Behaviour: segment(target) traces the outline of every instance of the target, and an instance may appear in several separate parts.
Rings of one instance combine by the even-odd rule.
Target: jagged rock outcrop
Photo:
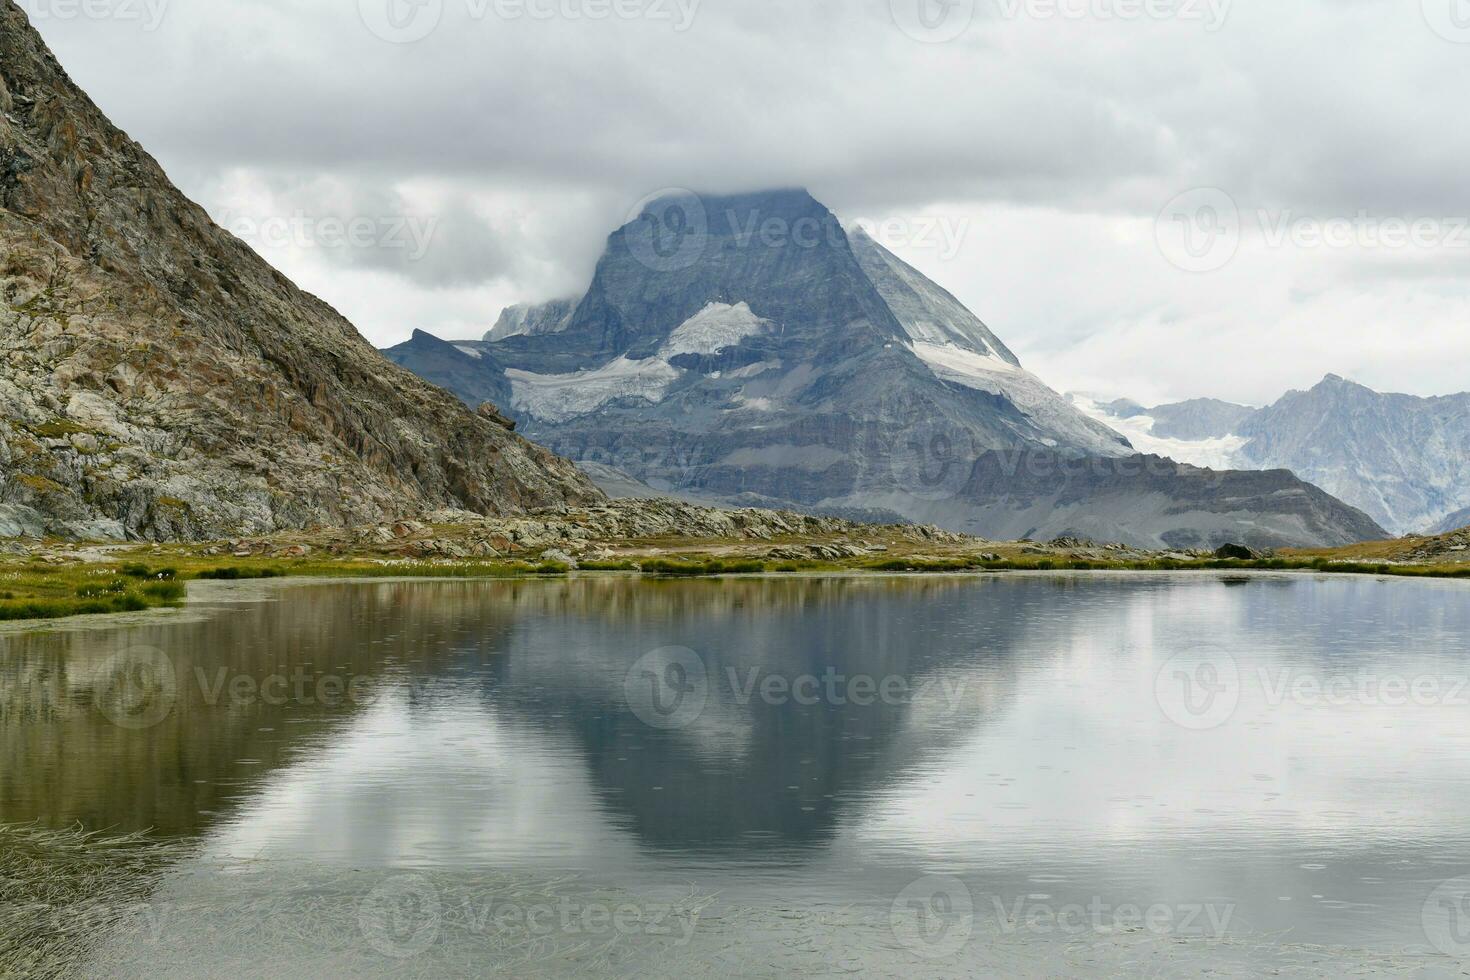
[[[598,501],[601,495],[575,468],[385,360],[330,306],[301,291],[182,195],[148,154],[114,126],[66,75],[13,0],[0,3],[0,533],[195,539],[329,525],[363,524],[449,505],[491,514]]]

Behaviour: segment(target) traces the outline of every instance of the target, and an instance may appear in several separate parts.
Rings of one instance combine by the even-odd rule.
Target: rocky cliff
[[[336,311],[293,285],[182,195],[148,154],[114,126],[68,78],[13,0],[0,3],[0,534],[191,538],[372,522],[446,506],[499,515],[591,501],[601,496],[572,465],[512,435],[503,425],[386,361]]]

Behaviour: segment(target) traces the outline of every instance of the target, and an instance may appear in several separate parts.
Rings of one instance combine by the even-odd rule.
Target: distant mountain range
[[[0,536],[193,539],[375,522],[447,507],[503,514],[597,502],[604,498],[572,465],[514,435],[493,411],[478,412],[387,361],[328,305],[300,290],[178,192],[150,155],[114,126],[68,77],[16,3],[0,0],[0,361]]]
[[[833,213],[801,189],[725,197],[675,196],[655,201],[610,236],[589,290],[578,301],[509,309],[485,340],[445,341],[420,332],[387,355],[475,406],[485,399],[501,406],[527,436],[574,460],[599,464],[660,490],[728,503],[786,507],[861,517],[896,516],[992,537],[1079,535],[1149,547],[1206,547],[1232,541],[1258,546],[1342,544],[1384,535],[1370,518],[1288,473],[1213,472],[1138,453],[1120,433],[1084,413],[1026,370],[996,334],[953,296],[860,231],[847,232]]]
[[[1141,448],[1164,452],[1181,461],[1250,468],[1285,468],[1362,510],[1394,533],[1455,530],[1470,524],[1470,393],[1428,398],[1378,392],[1332,374],[1309,391],[1291,391],[1270,407],[1259,409],[1206,399],[1148,408],[1126,401],[1101,404],[1074,396],[1074,403],[1124,432]]]

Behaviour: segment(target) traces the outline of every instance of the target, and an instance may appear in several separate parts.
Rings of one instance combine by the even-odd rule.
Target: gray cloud
[[[452,332],[494,320],[499,303],[567,294],[584,285],[605,237],[644,194],[671,185],[719,191],[803,184],[846,217],[943,212],[1006,225],[1006,241],[979,234],[956,262],[920,264],[991,319],[1008,340],[1068,376],[1081,348],[1100,358],[1167,321],[1174,350],[1155,358],[1167,394],[1220,394],[1263,401],[1245,355],[1227,361],[1197,330],[1269,337],[1270,322],[1355,309],[1351,290],[1394,290],[1454,269],[1455,257],[1361,253],[1249,257],[1205,281],[1184,278],[1146,245],[1160,207],[1186,189],[1223,187],[1248,216],[1261,208],[1312,216],[1470,215],[1470,185],[1462,178],[1470,134],[1460,121],[1470,80],[1470,46],[1447,39],[1433,0],[1304,0],[1288,5],[1220,1],[1221,25],[1185,16],[1192,0],[1174,18],[1119,20],[1127,0],[1062,0],[1059,15],[1042,0],[978,0],[975,20],[946,44],[916,40],[904,0],[622,0],[649,16],[593,19],[583,0],[523,0],[551,18],[496,16],[494,0],[443,0],[437,27],[415,43],[389,44],[369,27],[392,0],[171,0],[157,22],[40,16],[49,0],[22,0],[71,73],[209,209],[340,217],[419,215],[436,229],[422,257],[387,248],[261,249],[268,257],[351,314],[374,341],[391,342],[416,327]],[[1199,374],[1184,365],[1207,352],[1223,374],[1220,391],[1198,392]],[[364,280],[340,272],[377,276],[372,303],[353,309]],[[1394,328],[1412,335],[1425,311],[1414,306]],[[418,322],[386,322],[382,309],[422,311]],[[1397,293],[1380,292],[1373,313],[1394,316]],[[1336,369],[1323,352],[1301,374]],[[1462,308],[1439,305],[1434,315],[1454,319]],[[1342,359],[1372,364],[1363,350]]]

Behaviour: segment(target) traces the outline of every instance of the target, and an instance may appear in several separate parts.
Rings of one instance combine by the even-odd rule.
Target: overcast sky
[[[645,195],[672,186],[718,191],[804,184],[848,222],[876,222],[885,242],[962,299],[1053,387],[1154,401],[1207,395],[1260,404],[1337,372],[1379,388],[1430,395],[1470,389],[1470,3],[1465,0],[467,0],[19,0],[70,72],[117,123],[154,153],[183,189],[300,284],[335,304],[376,344],[396,343],[418,327],[450,339],[481,335],[506,304],[580,293],[607,236]]]

